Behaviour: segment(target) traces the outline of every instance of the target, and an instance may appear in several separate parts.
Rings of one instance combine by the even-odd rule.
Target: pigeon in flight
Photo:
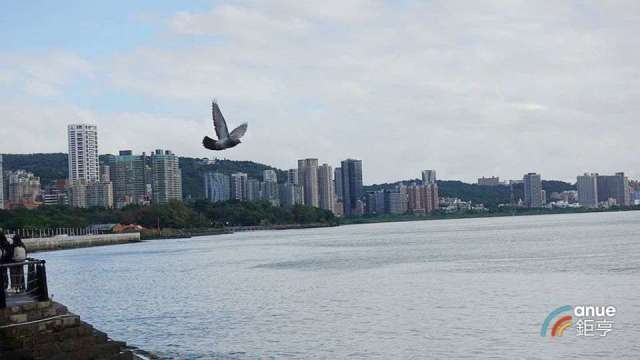
[[[226,122],[215,99],[212,103],[212,117],[215,130],[218,140],[215,140],[207,136],[204,137],[202,142],[204,147],[208,149],[217,151],[227,149],[235,146],[241,142],[240,139],[246,132],[247,128],[247,123],[242,124],[229,133]]]

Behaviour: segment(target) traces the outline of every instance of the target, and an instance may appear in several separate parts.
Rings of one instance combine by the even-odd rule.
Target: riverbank
[[[209,228],[177,229],[163,229],[159,231],[152,229],[145,230],[141,232],[141,240],[155,240],[179,238],[189,238],[199,236],[204,236],[230,234],[237,232],[274,230],[284,230],[329,227],[336,226],[338,224],[314,223],[312,224],[282,224],[270,225],[248,226],[236,226]]]
[[[530,216],[543,215],[566,214],[600,213],[609,212],[614,212],[635,211],[640,210],[640,207],[636,207],[607,209],[588,209],[584,208],[574,209],[520,209],[510,212],[472,212],[445,214],[417,215],[408,214],[363,216],[362,217],[346,218],[340,219],[340,225],[379,223],[394,222],[420,221],[433,220],[448,220],[457,219],[480,218],[508,217],[515,216]]]
[[[121,234],[105,234],[93,235],[71,236],[62,235],[45,238],[29,238],[23,240],[29,252],[47,251],[68,249],[97,246],[114,245],[137,242],[141,241],[140,233],[125,233]]]
[[[631,211],[640,210],[640,206],[631,208],[619,209],[520,209],[514,212],[470,212],[455,214],[410,215],[406,214],[398,215],[367,216],[342,219],[336,224],[319,223],[307,224],[291,224],[248,226],[240,226],[205,228],[177,229],[167,228],[159,230],[147,229],[139,233],[69,236],[58,236],[47,238],[33,238],[24,240],[30,252],[43,251],[48,251],[96,246],[113,245],[151,240],[171,239],[230,234],[237,232],[256,231],[302,229],[331,227],[343,225],[396,222],[482,218],[563,214],[571,214]]]

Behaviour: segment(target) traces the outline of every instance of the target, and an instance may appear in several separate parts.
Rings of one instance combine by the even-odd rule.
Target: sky
[[[637,147],[640,131],[640,45],[640,1],[374,1],[352,0],[175,1],[161,0],[115,1],[33,1],[4,2],[0,16],[0,153],[67,152],[66,125],[73,123],[90,123],[99,126],[99,153],[115,153],[122,148],[146,153],[162,147],[183,156],[252,160],[285,169],[296,167],[297,159],[313,157],[334,166],[347,157],[362,159],[365,184],[418,178],[422,169],[436,169],[439,179],[455,179],[471,182],[484,175],[518,180],[526,172],[541,172],[543,179],[575,180],[576,175],[586,172],[612,173],[623,170],[632,179],[640,178]],[[210,99],[218,100],[231,129],[243,122],[250,124],[242,145],[217,154],[201,147],[202,136],[212,134]]]

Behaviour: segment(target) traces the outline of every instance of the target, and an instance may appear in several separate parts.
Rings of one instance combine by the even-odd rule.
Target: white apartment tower
[[[298,160],[298,183],[303,187],[304,197],[304,205],[312,207],[319,207],[318,178],[318,159],[309,159]]]
[[[152,169],[151,177],[152,189],[153,194],[152,199],[155,204],[165,204],[171,201],[182,201],[182,176],[178,157],[169,150],[158,149],[153,152],[151,157]]]
[[[598,207],[598,174],[596,173],[591,174],[585,173],[586,174],[577,177],[578,202],[581,206],[590,208],[594,208]]]
[[[319,206],[321,209],[328,210],[332,212],[334,211],[334,204],[335,200],[334,196],[333,175],[332,167],[327,164],[324,164],[318,167],[318,192]]]
[[[82,181],[90,182],[99,181],[99,175],[98,143],[97,128],[95,125],[81,124],[72,124],[68,126],[68,146],[69,156],[68,160],[69,174],[69,179],[71,183]]]

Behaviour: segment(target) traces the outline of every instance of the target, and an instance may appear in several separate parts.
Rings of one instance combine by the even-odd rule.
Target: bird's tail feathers
[[[205,136],[202,141],[204,147],[211,150],[216,150],[217,146],[217,141],[207,136]]]

